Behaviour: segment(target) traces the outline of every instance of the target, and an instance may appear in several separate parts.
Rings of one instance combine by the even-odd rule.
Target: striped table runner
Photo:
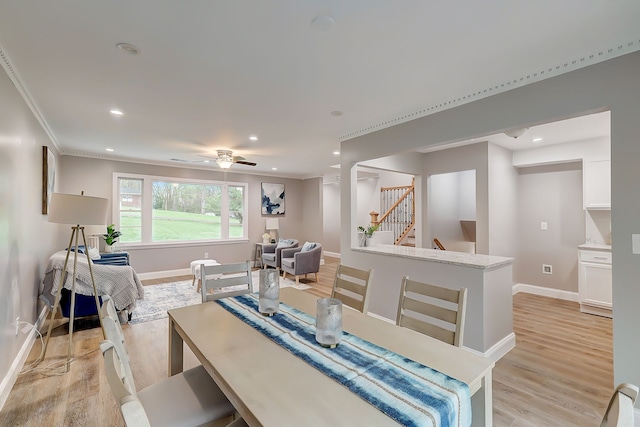
[[[399,423],[406,426],[432,426],[455,427],[471,425],[471,401],[469,387],[462,382],[346,332],[339,346],[333,349],[322,348],[315,340],[315,318],[281,302],[278,314],[272,317],[264,317],[258,313],[258,294],[251,294],[217,300],[218,304],[269,338],[349,389]]]

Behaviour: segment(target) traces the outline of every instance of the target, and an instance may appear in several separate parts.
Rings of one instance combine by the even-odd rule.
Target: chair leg
[[[316,273],[318,272],[314,273],[315,278],[315,282],[318,282],[318,273]]]
[[[299,282],[300,276],[298,275],[295,276],[296,281],[296,285],[299,285]]]
[[[195,274],[193,277],[192,284],[192,288],[194,286],[196,278]]]
[[[282,278],[285,279],[286,277],[286,271],[283,271],[283,273]]]

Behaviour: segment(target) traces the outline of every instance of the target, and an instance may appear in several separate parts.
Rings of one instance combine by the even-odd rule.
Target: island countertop
[[[513,258],[487,255],[438,250],[405,246],[387,245],[381,244],[363,247],[351,247],[353,251],[407,258],[463,266],[474,268],[485,269],[513,263]]]
[[[578,244],[578,249],[583,250],[589,250],[602,251],[611,252],[612,248],[612,246],[610,245],[593,243],[589,242],[579,245]]]

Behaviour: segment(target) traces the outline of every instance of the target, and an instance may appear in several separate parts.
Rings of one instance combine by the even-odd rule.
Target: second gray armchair
[[[298,247],[298,240],[294,239],[280,239],[278,243],[271,244],[267,244],[263,245],[262,250],[262,256],[263,268],[267,268],[267,266],[280,269],[281,267],[281,253],[283,249],[294,248]]]
[[[306,242],[302,247],[286,249],[282,251],[281,267],[283,271],[283,279],[288,274],[295,276],[296,284],[299,284],[300,276],[305,275],[305,279],[308,273],[314,273],[316,283],[321,260],[322,246],[318,243],[312,243]]]

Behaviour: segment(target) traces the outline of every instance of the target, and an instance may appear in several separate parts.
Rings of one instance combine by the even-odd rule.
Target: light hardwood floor
[[[580,313],[576,303],[520,293],[514,296],[514,328],[517,335],[517,347],[496,364],[493,383],[494,425],[515,427],[532,426],[598,426],[613,387],[612,348],[612,320]],[[20,375],[0,415],[0,426],[124,426],[103,372],[103,363],[98,348],[101,337],[99,328],[74,332],[75,353],[77,358],[69,373],[61,376],[45,376],[37,372]],[[167,319],[155,321],[124,326],[128,349],[131,354],[133,373],[139,390],[167,376]],[[318,296],[329,296],[338,259],[326,257],[319,275],[319,283],[302,280],[314,286],[308,291]],[[47,357],[41,367],[52,361],[65,360],[67,337],[64,325],[54,328]],[[41,344],[35,344],[27,363],[37,357]],[[186,351],[185,366],[193,365],[198,362]],[[167,280],[144,281],[146,286]],[[191,279],[186,276],[170,280]]]

